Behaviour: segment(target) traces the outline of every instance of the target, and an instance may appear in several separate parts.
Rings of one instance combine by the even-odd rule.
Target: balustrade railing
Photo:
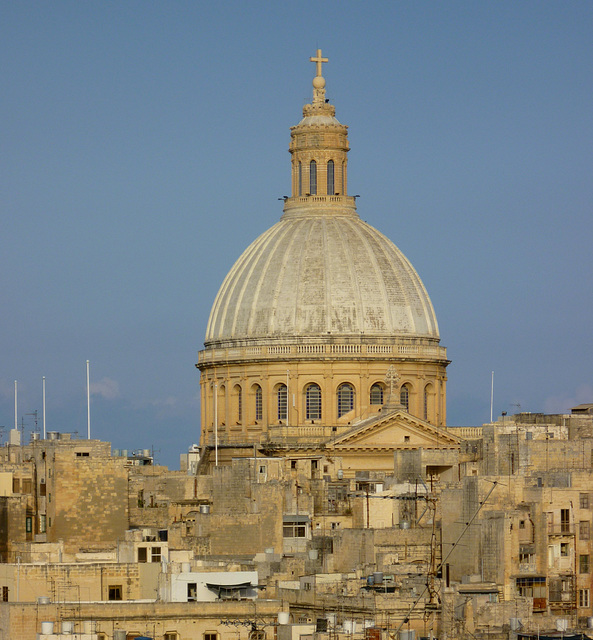
[[[199,352],[199,363],[233,360],[248,359],[252,360],[273,358],[287,355],[296,359],[308,357],[312,355],[325,355],[346,356],[351,355],[375,359],[383,359],[389,355],[401,358],[439,358],[446,359],[446,347],[431,345],[397,344],[393,345],[359,344],[288,344],[284,345],[266,345],[256,346],[206,349]]]

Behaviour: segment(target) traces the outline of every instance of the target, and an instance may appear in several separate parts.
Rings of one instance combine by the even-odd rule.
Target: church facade
[[[328,61],[317,51],[312,103],[304,106],[302,120],[291,129],[291,197],[284,197],[284,211],[280,221],[255,240],[238,259],[221,286],[211,311],[204,346],[197,365],[201,373],[201,447],[280,443],[337,443],[378,421],[384,426],[386,415],[397,413],[432,440],[438,431],[443,445],[446,420],[446,350],[441,344],[436,316],[425,286],[408,260],[390,240],[358,217],[355,196],[348,195],[348,128],[336,119],[334,106],[327,99],[321,64]],[[401,437],[402,446],[422,446],[408,433]]]

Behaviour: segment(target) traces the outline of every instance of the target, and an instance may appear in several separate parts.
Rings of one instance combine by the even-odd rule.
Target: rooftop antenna
[[[17,406],[18,388],[18,384],[16,379],[14,382],[14,429],[17,430],[18,428],[18,417]]]
[[[90,363],[88,359],[86,362],[86,369],[87,391],[87,439],[91,440],[90,427]]]
[[[32,412],[24,415],[30,416],[34,416],[34,422],[35,426],[34,431],[37,432],[38,422],[38,411],[37,409]]]

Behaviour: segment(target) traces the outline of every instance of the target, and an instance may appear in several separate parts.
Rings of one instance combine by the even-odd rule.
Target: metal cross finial
[[[317,49],[317,53],[316,57],[310,57],[310,61],[316,63],[316,74],[318,77],[322,77],[322,63],[326,63],[329,61],[328,58],[322,58],[322,49]]]
[[[400,377],[393,365],[391,365],[388,370],[386,374],[385,381],[386,383],[390,384],[390,394],[392,395],[394,391],[394,387],[400,379]]]

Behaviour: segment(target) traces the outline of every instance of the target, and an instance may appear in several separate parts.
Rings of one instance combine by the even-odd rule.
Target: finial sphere
[[[313,79],[313,87],[316,89],[322,89],[324,88],[326,83],[324,78],[321,76],[315,76]]]

